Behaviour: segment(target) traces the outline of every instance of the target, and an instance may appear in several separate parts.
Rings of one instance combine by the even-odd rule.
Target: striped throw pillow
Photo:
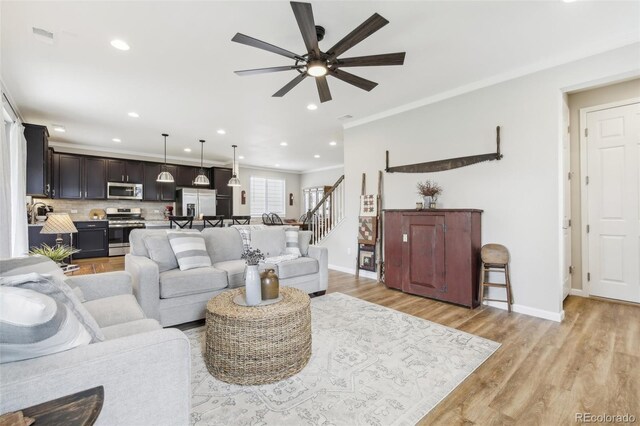
[[[285,231],[285,238],[286,244],[285,253],[291,255],[295,255],[298,257],[302,256],[299,246],[299,237],[298,239],[299,232],[299,228],[286,228]]]
[[[196,268],[211,266],[211,260],[207,251],[204,238],[198,231],[167,231],[167,236],[177,260],[179,268],[183,271]]]

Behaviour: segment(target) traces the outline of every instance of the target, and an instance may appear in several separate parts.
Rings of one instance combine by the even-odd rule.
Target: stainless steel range
[[[106,211],[109,227],[109,256],[122,256],[130,252],[129,235],[133,229],[145,228],[145,224],[144,219],[141,215],[141,208],[107,208]]]

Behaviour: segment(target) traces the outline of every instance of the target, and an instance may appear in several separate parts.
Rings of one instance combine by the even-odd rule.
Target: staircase
[[[331,231],[343,221],[345,216],[345,200],[344,175],[342,175],[329,190],[325,193],[323,197],[314,208],[307,212],[305,222],[308,223],[308,228],[312,233],[311,244],[318,244],[331,233]]]

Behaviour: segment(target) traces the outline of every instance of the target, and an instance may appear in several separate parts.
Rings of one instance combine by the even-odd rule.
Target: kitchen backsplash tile
[[[169,202],[133,201],[125,200],[77,200],[55,199],[34,199],[33,202],[42,202],[53,207],[55,213],[68,213],[73,220],[90,220],[89,213],[92,209],[106,209],[107,207],[122,208],[141,208],[143,217],[148,220],[164,220],[163,212],[167,205],[171,205],[175,207],[175,203]],[[72,209],[78,213],[71,213]]]

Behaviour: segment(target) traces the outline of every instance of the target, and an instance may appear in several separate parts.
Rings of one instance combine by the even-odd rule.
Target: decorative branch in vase
[[[241,258],[245,260],[247,265],[245,276],[245,300],[247,305],[252,306],[260,304],[262,300],[261,289],[261,282],[258,270],[258,264],[265,258],[263,253],[258,249],[254,249],[250,248],[244,251]]]
[[[436,208],[436,202],[437,198],[443,191],[442,187],[435,182],[431,180],[427,180],[424,182],[417,182],[417,193],[423,197],[424,207],[427,208]]]

